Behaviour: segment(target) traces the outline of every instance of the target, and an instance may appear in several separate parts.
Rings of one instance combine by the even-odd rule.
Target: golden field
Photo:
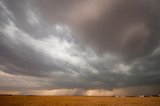
[[[105,97],[87,96],[0,96],[0,106],[160,106],[160,97],[117,97],[119,98],[113,97]]]

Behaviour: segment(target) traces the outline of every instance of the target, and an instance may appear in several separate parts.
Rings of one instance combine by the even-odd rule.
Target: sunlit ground
[[[86,96],[0,96],[0,106],[36,106],[136,106],[160,106],[160,97],[106,97]]]

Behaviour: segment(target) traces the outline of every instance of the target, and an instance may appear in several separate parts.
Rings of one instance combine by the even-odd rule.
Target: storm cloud
[[[38,94],[42,91],[47,94],[51,92],[54,95],[58,94],[63,95],[88,95],[114,95],[117,89],[125,89],[120,94],[132,94],[131,92],[139,93],[143,87],[147,86],[150,92],[146,91],[146,94],[156,93],[160,91],[160,44],[160,20],[160,4],[159,0],[133,0],[135,1],[127,0],[84,0],[78,1],[72,0],[34,0],[1,0],[0,3],[0,91],[17,91],[23,94],[27,93]],[[140,88],[139,92],[137,90],[139,86]]]

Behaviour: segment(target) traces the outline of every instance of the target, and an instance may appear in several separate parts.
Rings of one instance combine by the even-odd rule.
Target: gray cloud
[[[107,89],[112,90],[117,88],[121,88],[139,86],[152,86],[159,85],[160,79],[159,65],[160,61],[159,58],[160,54],[159,37],[159,27],[160,23],[159,20],[160,16],[159,11],[160,4],[158,0],[140,0],[131,1],[125,0],[115,1],[117,0],[109,1],[102,0],[96,1],[87,0],[77,1],[63,1],[53,0],[41,1],[36,0],[32,1],[17,0],[7,1],[2,0],[0,3],[0,74],[0,89],[17,90],[23,91],[28,89],[41,90],[45,89],[48,90],[65,88],[66,89],[71,89],[75,88],[82,89]]]
[[[102,0],[98,2],[99,3],[90,1],[89,1],[87,5],[85,1],[82,5],[79,10],[74,9],[72,9],[81,13],[80,15],[75,16],[75,21],[78,23],[77,28],[83,32],[83,36],[86,41],[89,42],[95,46],[97,46],[97,49],[102,51],[102,52],[106,51],[111,52],[119,52],[128,56],[134,57],[136,56],[140,56],[150,52],[152,50],[157,47],[158,41],[159,43],[159,38],[157,34],[155,34],[159,25],[159,1],[157,0],[149,1],[151,0],[139,0],[129,1],[125,0],[115,1],[106,1]],[[84,14],[85,10],[86,11],[91,14]],[[154,44],[150,42],[154,39]],[[98,10],[97,11],[92,9],[93,8]],[[93,12],[97,12],[97,14],[95,13]],[[95,15],[94,19],[93,15]],[[107,6],[110,5],[112,6]]]

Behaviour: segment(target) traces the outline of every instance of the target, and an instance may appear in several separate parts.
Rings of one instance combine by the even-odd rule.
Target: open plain
[[[0,96],[0,106],[160,106],[160,97],[106,97],[86,96]]]

